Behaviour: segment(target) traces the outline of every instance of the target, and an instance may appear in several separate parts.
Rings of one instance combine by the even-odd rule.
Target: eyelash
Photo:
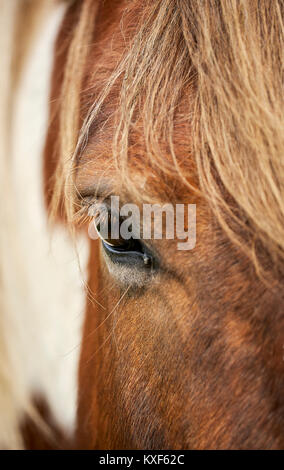
[[[104,250],[107,254],[107,255],[113,259],[115,258],[116,263],[122,262],[127,263],[127,256],[129,262],[131,257],[131,265],[136,258],[136,264],[139,264],[145,268],[153,268],[154,263],[153,261],[153,257],[149,252],[141,241],[132,239],[127,240],[121,239],[123,238],[113,240],[112,238],[104,239],[100,233],[101,228],[98,229],[101,223],[105,223],[107,221],[100,218],[96,224],[95,224],[97,232],[101,240]],[[108,207],[107,199],[85,198],[82,202],[81,210],[79,211],[81,220],[84,219],[94,220],[99,215],[99,206],[104,203],[104,207]],[[110,218],[114,216],[108,212],[108,219],[107,223],[109,224]],[[125,220],[118,215],[120,223]]]

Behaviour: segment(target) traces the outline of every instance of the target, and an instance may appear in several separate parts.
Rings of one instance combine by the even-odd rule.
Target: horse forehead
[[[86,117],[90,109],[96,101],[124,55],[137,29],[138,20],[147,6],[140,1],[130,1],[105,1],[100,4],[88,59],[85,66],[85,76],[82,87],[81,116]],[[114,187],[119,188],[121,181],[121,175],[113,158],[113,140],[116,129],[114,119],[115,114],[120,104],[120,94],[123,78],[123,73],[116,81],[111,91],[104,101],[100,111],[90,125],[88,129],[88,146],[80,156],[78,162],[77,186],[81,188],[92,186],[94,179],[106,178],[112,182]],[[135,180],[135,185],[143,191],[148,186],[154,194],[164,200],[169,199],[169,188],[173,188],[177,198],[181,199],[186,198],[188,190],[181,183],[173,172],[167,175],[165,184],[161,183],[166,177],[157,168],[154,172],[146,150],[143,124],[142,119],[132,127],[128,152],[128,161],[132,176]],[[188,153],[191,145],[190,138],[190,123],[185,122],[184,116],[188,111],[188,100],[185,93],[176,114],[174,125],[174,139],[176,153],[179,160],[183,160]],[[174,168],[170,151],[164,144],[163,157],[169,160]],[[194,171],[191,171],[191,183],[195,180]],[[191,158],[189,165],[193,165]],[[156,184],[160,187],[155,189]],[[159,142],[162,148],[163,143]]]
[[[104,85],[103,79],[107,77],[112,73],[134,36],[137,25],[137,19],[140,15],[141,3],[136,1],[132,2],[131,9],[128,2],[124,0],[120,1],[109,1],[101,2],[98,9],[96,25],[94,29],[92,45],[91,44],[89,59],[86,65],[86,91],[91,91],[93,86],[100,87]]]

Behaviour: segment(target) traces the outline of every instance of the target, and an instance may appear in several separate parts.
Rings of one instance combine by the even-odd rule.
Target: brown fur
[[[76,191],[85,192],[102,177],[110,180],[113,190],[127,201],[164,201],[197,203],[197,247],[191,252],[177,252],[175,241],[151,241],[152,249],[158,253],[162,268],[152,284],[140,290],[122,290],[108,272],[97,241],[92,243],[89,285],[94,297],[89,299],[82,345],[78,418],[78,448],[199,448],[284,448],[283,357],[284,326],[283,309],[283,148],[282,123],[283,95],[282,91],[283,3],[275,0],[268,11],[264,1],[164,1],[145,2],[108,1],[98,2],[74,2],[68,12],[59,37],[64,53],[58,55],[55,66],[52,113],[56,117],[49,134],[48,157],[54,155],[54,166],[48,160],[49,175],[56,175],[54,187],[49,179],[48,187],[53,194],[53,213],[63,200],[69,222],[81,204]],[[94,7],[86,19],[86,5]],[[87,24],[88,33],[85,38],[81,27]],[[59,145],[55,153],[55,136]]]

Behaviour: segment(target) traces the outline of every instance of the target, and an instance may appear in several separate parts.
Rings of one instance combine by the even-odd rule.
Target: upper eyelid
[[[99,197],[92,195],[88,196],[82,195],[80,193],[79,203],[80,207],[79,212],[88,213],[88,212],[92,206],[96,206],[95,205],[104,203],[104,204],[108,205],[108,197],[102,197],[104,196]]]
[[[100,198],[96,197],[93,192],[92,194],[83,196],[83,194],[79,194],[81,195],[81,210],[79,211],[80,215],[84,216],[86,215],[90,217],[89,213],[89,209],[96,204],[105,203],[110,209],[110,198],[112,194],[110,194],[106,196],[100,195]],[[149,240],[144,240],[141,238],[140,242],[143,242],[143,245],[151,251],[157,259],[157,254],[154,250],[153,252],[153,247]]]
[[[108,179],[104,178],[99,178],[89,185],[88,186],[84,185],[78,183],[77,187],[77,191],[79,198],[83,199],[92,198],[100,199],[109,197],[113,194],[114,190],[114,182]]]
[[[78,197],[76,205],[77,206],[77,210],[74,215],[74,221],[80,222],[81,221],[86,222],[86,218],[91,218],[91,216],[89,213],[90,208],[96,203],[98,203],[98,199],[93,196],[95,195],[84,196],[80,194]],[[100,200],[103,201],[103,199]]]
[[[93,195],[85,197],[80,200],[80,208],[76,215],[77,215],[78,219],[82,217],[86,221],[85,217],[92,219],[99,217],[100,209],[100,205],[103,205],[107,210],[109,214],[111,213],[112,218],[117,220],[121,220],[120,213],[111,212],[111,203],[110,199],[111,195],[106,197],[102,196],[99,198]]]

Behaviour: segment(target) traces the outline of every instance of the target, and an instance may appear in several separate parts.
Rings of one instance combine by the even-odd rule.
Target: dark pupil
[[[110,213],[108,213],[108,216],[101,219],[96,225],[96,229],[103,239],[104,242],[116,248],[120,248],[124,250],[130,250],[135,249],[135,246],[136,240],[132,239],[126,240],[122,238],[119,235],[119,238],[111,238],[111,223],[112,217]],[[117,216],[112,216],[114,217],[114,221],[117,221]],[[131,230],[132,228],[130,225],[129,229]],[[124,220],[119,220],[120,223]],[[108,234],[107,238],[106,234]]]

